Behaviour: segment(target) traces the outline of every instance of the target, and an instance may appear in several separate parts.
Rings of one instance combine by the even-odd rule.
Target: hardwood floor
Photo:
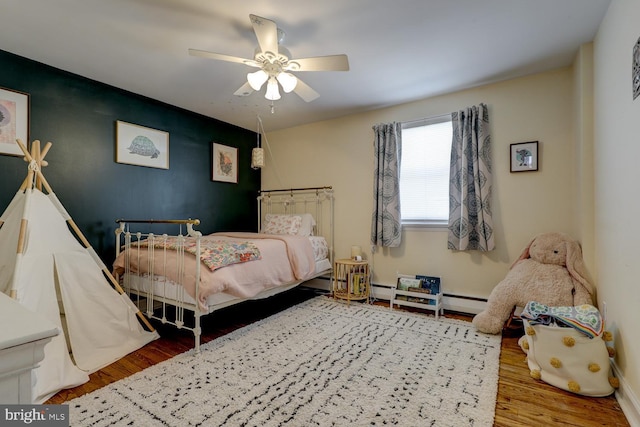
[[[500,360],[500,375],[496,402],[495,427],[609,426],[630,426],[614,396],[593,398],[576,395],[535,380],[530,377],[524,354],[517,344],[518,339],[522,334],[518,328],[504,332]],[[89,382],[73,389],[64,390],[52,397],[47,403],[59,404],[95,390],[193,348],[193,338],[192,333],[161,325],[155,325],[161,334],[161,338],[91,375]],[[251,302],[227,308],[203,318],[203,328],[202,343],[207,342],[317,295],[314,291],[304,288],[297,288],[285,294],[272,297],[268,300]],[[445,316],[470,321],[471,316],[445,312]]]
[[[577,395],[557,388],[531,378],[526,361],[526,356],[517,344],[518,339],[523,335],[521,330],[504,332],[501,350],[498,392],[494,426],[501,427],[540,426],[577,426],[581,427],[600,426],[630,426],[614,396],[596,398]]]

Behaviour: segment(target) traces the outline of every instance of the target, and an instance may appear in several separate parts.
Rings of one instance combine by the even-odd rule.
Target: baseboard
[[[484,310],[486,306],[486,299],[477,298],[454,294],[444,293],[443,298],[443,306],[445,311],[451,311],[469,314],[476,314]],[[371,297],[376,300],[390,301],[392,296],[392,286],[383,284],[372,284],[371,289]],[[331,289],[330,278],[326,277],[319,277],[304,283],[304,286],[329,292]]]
[[[614,394],[631,427],[640,427],[640,402],[622,375],[617,365],[614,362],[612,365],[615,376],[619,379],[620,385]]]

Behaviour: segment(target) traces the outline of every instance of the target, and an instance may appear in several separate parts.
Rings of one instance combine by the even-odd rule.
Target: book
[[[410,287],[414,287],[421,288],[422,286],[422,280],[414,278],[406,277],[399,277],[397,283],[397,290],[407,291]],[[395,299],[403,300],[407,300],[407,295],[396,295]]]
[[[431,293],[430,289],[419,287],[409,287],[407,291],[411,292],[428,294],[432,294]],[[408,297],[408,301],[422,303],[429,303],[431,300],[427,298],[421,298],[415,297],[411,296],[413,297]]]
[[[413,278],[399,277],[398,280],[397,285],[397,289],[400,290],[408,290],[409,287],[423,287],[422,279],[418,278]]]
[[[441,293],[441,279],[438,277],[422,275],[416,275],[416,279],[420,279],[422,282],[422,288],[429,290],[431,295],[436,295]],[[434,305],[436,304],[436,300],[429,300],[429,304]]]
[[[431,294],[431,290],[427,288],[417,287],[409,287],[407,291],[419,293]]]
[[[360,294],[361,292],[360,288],[361,278],[362,275],[358,273],[355,273],[351,274],[351,290],[353,294]]]
[[[366,275],[363,273],[357,273],[352,272],[348,273],[345,285],[348,289],[351,294],[359,296],[367,292],[366,283]]]

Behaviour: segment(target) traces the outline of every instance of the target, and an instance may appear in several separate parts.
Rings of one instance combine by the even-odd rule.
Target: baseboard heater
[[[484,310],[487,302],[486,298],[482,298],[448,293],[443,293],[443,302],[444,310],[468,314],[476,314]],[[390,301],[392,294],[392,285],[372,283],[371,288],[371,297],[376,300]],[[304,286],[329,292],[331,291],[330,277],[323,276],[316,278],[304,283]]]

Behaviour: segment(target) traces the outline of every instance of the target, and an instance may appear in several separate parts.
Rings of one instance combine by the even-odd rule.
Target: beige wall
[[[594,134],[595,230],[595,251],[600,308],[606,301],[607,327],[614,331],[616,351],[615,364],[623,378],[621,405],[632,403],[635,408],[635,425],[640,425],[640,265],[638,261],[638,239],[640,235],[640,202],[639,196],[640,168],[640,98],[632,99],[632,50],[640,35],[638,20],[640,13],[640,2],[636,0],[613,0],[594,42],[594,114],[595,130]]]
[[[535,234],[548,231],[564,231],[577,236],[580,230],[573,217],[575,206],[575,175],[573,109],[573,68],[565,68],[551,72],[508,81],[384,109],[274,132],[267,135],[273,156],[268,156],[262,175],[263,188],[332,185],[336,195],[336,257],[348,257],[351,245],[361,245],[372,264],[374,283],[394,283],[396,272],[429,274],[442,277],[445,292],[470,296],[487,297],[496,283],[503,279],[510,264]],[[494,194],[493,203],[496,243],[496,250],[488,253],[470,252],[453,252],[447,249],[447,231],[404,230],[402,247],[391,249],[380,249],[374,254],[368,253],[372,204],[373,137],[372,126],[380,122],[405,121],[449,113],[481,102],[488,104],[490,114],[493,149]],[[509,160],[509,144],[535,140],[540,142],[540,170],[536,172],[510,173]]]
[[[575,145],[574,150],[576,163],[575,170],[575,210],[574,214],[577,224],[576,238],[581,241],[585,263],[592,268],[590,272],[592,279],[596,277],[596,273],[594,233],[594,174],[593,139],[593,43],[582,45],[574,62],[574,93]]]

